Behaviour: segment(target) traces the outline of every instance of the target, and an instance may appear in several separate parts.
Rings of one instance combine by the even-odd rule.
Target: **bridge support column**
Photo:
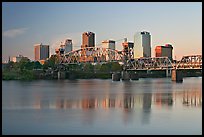
[[[166,69],[166,77],[170,77],[172,72],[171,73],[171,69]]]
[[[131,80],[130,79],[130,74],[126,71],[122,71],[122,80],[127,81]]]
[[[139,75],[136,73],[130,73],[130,79],[133,80],[139,80]]]
[[[63,71],[58,71],[58,79],[65,79],[65,72]]]
[[[113,73],[112,76],[112,81],[120,81],[121,75],[120,73]]]
[[[173,69],[172,70],[172,76],[171,74],[172,78],[172,81],[181,82],[183,81],[183,77],[182,72],[181,70]]]

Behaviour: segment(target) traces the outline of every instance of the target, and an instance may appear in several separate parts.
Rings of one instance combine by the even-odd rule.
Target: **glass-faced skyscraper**
[[[143,31],[141,32],[137,32],[134,36],[134,58],[147,57],[151,57],[151,36],[149,32]]]

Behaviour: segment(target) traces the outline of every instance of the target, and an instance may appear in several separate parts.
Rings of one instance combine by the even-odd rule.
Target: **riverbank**
[[[53,79],[58,79],[58,72],[56,71],[52,71],[46,70],[48,71],[42,70],[22,70],[24,71],[17,70],[13,70],[11,71],[2,71],[2,80],[31,80],[46,79],[44,80]],[[75,71],[69,71],[64,73],[65,74],[64,79],[71,79],[69,80],[76,79],[112,79],[112,74],[115,73],[121,73],[119,72],[93,72]],[[161,78],[166,77],[166,72],[164,71],[156,71],[152,72],[144,71],[138,71],[140,72],[135,72],[137,73],[139,78]],[[202,76],[202,73],[187,73],[186,71],[184,72],[183,73],[183,77],[197,77]],[[132,73],[134,72],[130,72],[128,73]],[[169,77],[171,77],[170,75]]]

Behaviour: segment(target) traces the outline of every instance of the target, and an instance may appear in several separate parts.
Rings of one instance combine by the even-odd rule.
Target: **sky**
[[[202,54],[202,2],[58,2],[2,2],[2,62],[8,61],[9,56],[13,57],[14,56],[22,55],[34,60],[34,44],[42,43],[43,44],[50,44],[50,53],[54,55],[54,49],[58,47],[65,39],[69,38],[73,40],[73,49],[77,49],[80,48],[82,41],[82,33],[89,31],[94,32],[95,34],[96,45],[101,44],[101,41],[109,39],[116,40],[116,49],[121,51],[122,47],[120,39],[127,38],[129,42],[134,42],[134,34],[139,31],[148,31],[151,35],[151,47],[152,57],[155,57],[155,47],[158,45],[164,45],[167,43],[173,44],[173,58],[178,60],[182,58],[182,56],[187,55]]]

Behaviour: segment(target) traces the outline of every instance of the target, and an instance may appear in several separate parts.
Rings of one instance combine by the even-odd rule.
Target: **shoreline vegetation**
[[[52,56],[42,65],[37,61],[31,61],[28,59],[21,59],[19,62],[15,62],[11,61],[7,64],[4,66],[2,66],[2,80],[27,80],[48,79],[58,79],[58,72],[56,71],[58,66],[59,61],[57,57],[58,56]],[[102,64],[83,63],[79,64],[71,64],[64,67],[66,69],[63,71],[67,72],[65,74],[66,79],[91,79],[95,78],[104,79],[108,79],[112,77],[112,73],[117,72],[121,72],[122,70],[122,66],[117,62],[108,62],[110,63]]]
[[[42,65],[37,61],[31,61],[28,59],[21,59],[21,61],[16,63],[11,61],[7,64],[4,66],[2,66],[2,80],[36,80],[40,79],[51,80],[58,79],[58,74],[57,67],[59,67],[59,61],[57,57],[56,56],[52,56]],[[76,79],[111,79],[113,73],[119,73],[123,70],[121,65],[117,62],[109,62],[104,64],[102,63],[94,63],[96,64],[91,63],[71,64],[68,65],[62,68],[66,69],[62,71],[66,72],[65,73],[65,79],[71,79],[69,80]],[[149,71],[145,70],[143,71],[139,71],[135,72],[138,74],[139,78],[159,78],[166,77],[166,70],[161,71],[153,71],[148,73],[148,72]],[[202,76],[202,70],[201,73],[196,73],[193,71],[184,71],[182,76],[189,77],[193,76],[195,77]],[[136,73],[134,72],[132,71],[128,73]]]

